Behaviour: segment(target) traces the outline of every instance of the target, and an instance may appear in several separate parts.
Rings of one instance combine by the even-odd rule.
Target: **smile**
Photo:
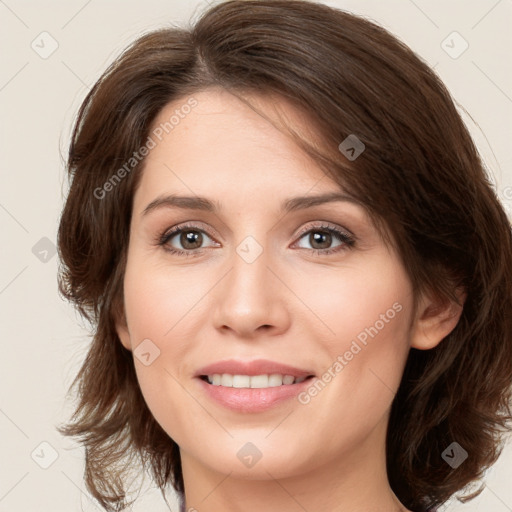
[[[238,413],[256,413],[266,411],[286,402],[293,403],[292,399],[296,397],[308,386],[315,377],[314,372],[311,368],[291,366],[277,361],[258,359],[249,360],[229,359],[211,363],[198,369],[194,376],[196,381],[199,385],[199,393],[203,394],[209,401]]]
[[[275,374],[247,375],[234,375],[225,373],[221,375],[217,373],[200,377],[212,385],[233,388],[257,388],[261,389],[297,384],[303,382],[308,377],[295,377],[292,375]]]

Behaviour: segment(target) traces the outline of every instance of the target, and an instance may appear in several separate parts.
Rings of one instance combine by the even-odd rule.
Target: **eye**
[[[310,228],[308,229],[300,235],[300,240],[304,239],[313,247],[300,247],[313,251],[317,254],[322,254],[324,255],[345,250],[353,246],[355,242],[354,237],[350,234],[335,227],[328,225],[321,225],[321,226]],[[332,243],[338,239],[339,243],[333,247]]]
[[[164,249],[174,254],[190,256],[195,254],[202,253],[202,247],[205,237],[211,240],[211,238],[204,230],[200,229],[194,224],[185,224],[168,230],[159,237],[158,244],[164,247]]]
[[[204,251],[203,243],[208,239],[213,240],[204,229],[200,229],[196,224],[186,224],[171,228],[158,236],[157,244],[164,247],[165,250],[173,254],[188,256],[201,255]],[[312,248],[304,247],[297,241],[299,248],[308,250],[320,255],[325,255],[346,250],[355,244],[355,239],[349,232],[330,225],[313,226],[303,231],[299,236],[299,242],[304,239],[307,243],[311,244]],[[209,246],[220,246],[216,241]],[[337,245],[331,245],[337,241]]]

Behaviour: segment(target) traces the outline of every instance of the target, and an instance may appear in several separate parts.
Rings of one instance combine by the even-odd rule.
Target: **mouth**
[[[263,360],[244,361],[236,360],[230,360],[214,363],[200,369],[194,376],[199,383],[202,392],[211,400],[217,404],[236,412],[251,413],[261,412],[275,407],[296,396],[309,385],[316,375],[311,370],[298,368],[275,362]]]
[[[292,375],[284,374],[275,374],[245,375],[236,374],[234,375],[226,373],[221,374],[216,373],[208,375],[201,375],[200,379],[211,385],[230,388],[245,389],[262,389],[299,384],[314,377],[314,375],[296,377]]]

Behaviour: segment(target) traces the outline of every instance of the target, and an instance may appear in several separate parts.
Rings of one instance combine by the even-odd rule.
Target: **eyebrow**
[[[143,217],[147,215],[151,212],[163,208],[175,208],[213,212],[218,212],[222,209],[219,201],[212,201],[208,198],[197,196],[180,196],[172,194],[160,195],[147,205],[141,214]],[[312,196],[302,196],[289,198],[283,202],[281,209],[284,213],[310,208],[319,205],[331,202],[351,202],[360,205],[360,201],[349,195],[337,192],[323,194]]]

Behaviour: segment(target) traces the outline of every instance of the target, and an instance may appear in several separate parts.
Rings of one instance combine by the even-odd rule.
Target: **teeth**
[[[221,376],[221,380],[220,385],[224,386],[225,387],[232,387],[233,385],[233,376],[229,374],[222,374]]]
[[[232,387],[239,388],[245,388],[250,387],[250,377],[245,375],[234,375],[232,381]]]
[[[296,378],[292,375],[270,374],[271,375],[264,374],[255,376],[222,374],[207,375],[208,382],[213,385],[226,387],[241,388],[264,388],[275,387],[283,385],[289,385],[302,382],[307,378],[303,377]]]
[[[282,380],[282,384],[289,385],[294,383],[295,379],[293,376],[289,375],[285,375]]]
[[[277,387],[283,385],[283,376],[279,374],[272,374],[268,376],[268,387]]]
[[[253,376],[247,379],[249,380],[249,384],[244,387],[257,388],[264,388],[268,387],[269,384],[267,375],[260,375],[256,376]]]

